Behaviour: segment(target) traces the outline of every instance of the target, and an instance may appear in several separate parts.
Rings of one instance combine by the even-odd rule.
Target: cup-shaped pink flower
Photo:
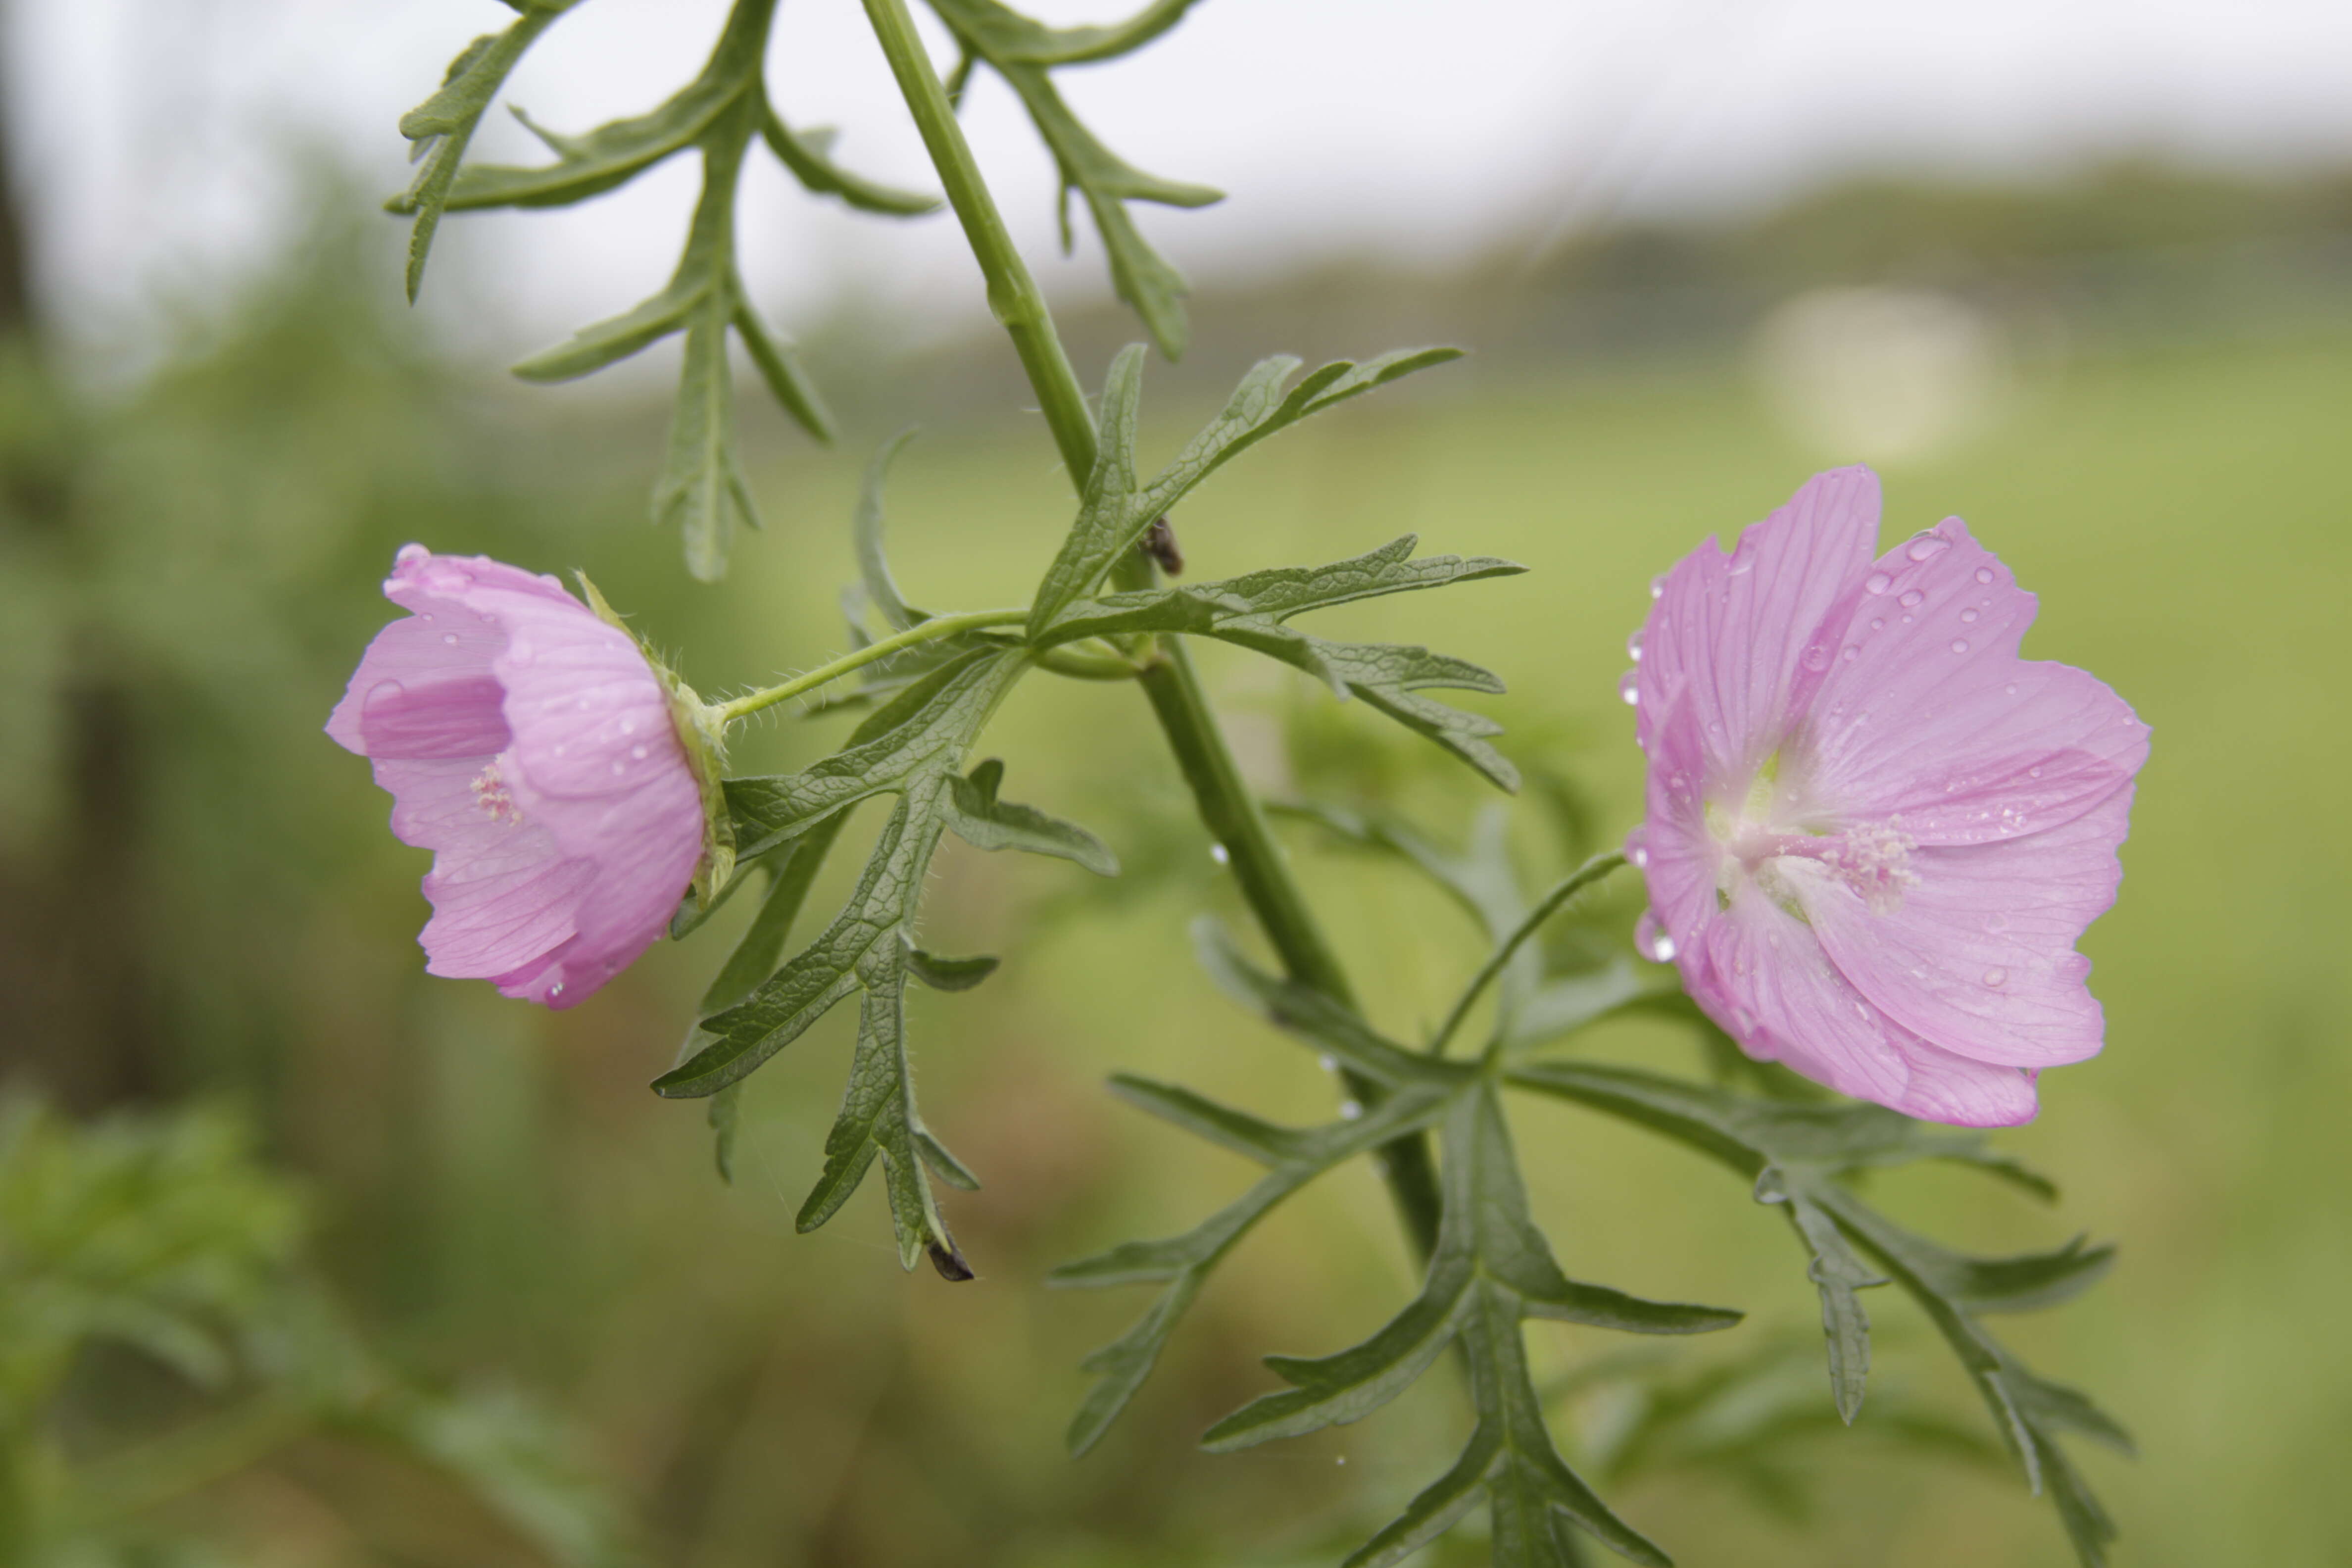
[[[1646,878],[1652,906],[1636,938],[1653,957],[1675,963],[1691,997],[1753,1058],[1778,1061],[1831,1088],[1930,1121],[2005,1126],[2032,1119],[2039,1069],[2084,1060],[2102,1048],[2104,1021],[2075,942],[2115,899],[2135,774],[2147,755],[2147,729],[2108,687],[2082,669],[2019,655],[2037,602],[1953,517],[1873,560],[1881,507],[1876,476],[1858,467],[1818,475],[1726,554],[1712,538],[1661,579],[1625,684],[1647,761],[1646,815],[1627,849]]]
[[[390,825],[398,839],[436,854],[422,888],[435,911],[420,934],[430,974],[491,980],[503,994],[563,1008],[578,1004],[634,961],[661,933],[705,856],[706,816],[701,775],[674,716],[671,687],[627,633],[602,618],[552,579],[488,559],[438,556],[415,544],[400,550],[384,595],[411,614],[377,634],[325,728],[332,740],[372,761],[375,781],[394,797]]]

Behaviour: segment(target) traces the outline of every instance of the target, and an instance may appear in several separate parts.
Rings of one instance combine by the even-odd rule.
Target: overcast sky
[[[1068,98],[1115,150],[1152,173],[1223,187],[1230,200],[1202,213],[1141,210],[1146,227],[1196,278],[1265,268],[1346,247],[1433,260],[1513,236],[1604,220],[1610,214],[1754,204],[1860,166],[2042,174],[2109,153],[2156,151],[2202,163],[2265,167],[2352,159],[2352,0],[1204,0],[1181,27],[1137,58],[1062,73]],[[158,293],[194,292],[277,244],[305,198],[289,154],[309,148],[382,194],[405,183],[404,147],[393,128],[466,40],[512,17],[492,0],[0,0],[11,9],[8,99],[21,179],[39,208],[44,285],[84,324],[121,321]],[[690,156],[579,210],[470,218],[451,224],[437,319],[492,354],[536,345],[657,289],[673,262],[697,177]],[[970,297],[973,273],[948,220],[893,225],[806,199],[758,163],[745,198],[745,263],[756,294],[782,316],[849,286],[892,308],[934,316]],[[650,107],[692,75],[718,31],[724,0],[588,0],[548,34],[509,83],[509,98],[556,129],[576,130]],[[856,0],[784,0],[770,62],[781,108],[799,125],[838,125],[842,161],[876,176],[929,188],[928,172]],[[984,79],[967,105],[967,127],[1020,237],[1041,259],[1051,246],[1051,171],[1007,92]],[[476,143],[484,155],[537,162],[537,147],[500,113]],[[1029,8],[1054,22],[1106,19],[1121,6],[1052,0]],[[1085,235],[1076,269],[1049,288],[1094,287],[1099,261]]]

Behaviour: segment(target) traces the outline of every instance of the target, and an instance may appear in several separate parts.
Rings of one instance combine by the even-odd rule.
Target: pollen
[[[471,781],[469,786],[478,806],[494,822],[510,826],[520,824],[522,819],[520,811],[505,784],[498,763],[494,761]]]
[[[1898,818],[1890,817],[1885,823],[1858,826],[1842,834],[1823,858],[1863,899],[1873,914],[1885,915],[1899,908],[1905,892],[1920,879],[1909,862],[1917,841],[1901,828]]]

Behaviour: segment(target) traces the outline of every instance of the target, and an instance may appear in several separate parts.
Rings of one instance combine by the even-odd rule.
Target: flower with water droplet
[[[1670,572],[1644,638],[1634,717],[1650,769],[1642,867],[1652,901],[1636,944],[1678,967],[1689,994],[1754,1058],[1780,1062],[1835,1089],[1926,1119],[1968,1125],[2012,1125],[2034,1115],[2037,1070],[2095,1055],[2105,1029],[2075,941],[2115,898],[2135,775],[2147,756],[2147,731],[2116,693],[2082,669],[2021,658],[2018,645],[2037,607],[1955,518],[1873,560],[1880,502],[1875,476],[1854,468],[1819,475],[1726,555],[1711,540]],[[1886,592],[1917,612],[1897,627],[1872,624],[1865,611]],[[1817,666],[1810,652],[1843,642],[1861,652]]]
[[[722,881],[731,855],[717,816],[717,723],[692,693],[653,662],[584,584],[591,604],[572,596],[554,579],[483,558],[441,558],[415,544],[400,551],[384,594],[412,614],[385,626],[371,643],[326,729],[338,744],[372,760],[376,782],[393,795],[392,830],[404,842],[436,852],[422,887],[435,911],[420,935],[431,974],[492,980],[504,994],[565,1008],[584,999],[632,962],[661,933],[690,883]]]

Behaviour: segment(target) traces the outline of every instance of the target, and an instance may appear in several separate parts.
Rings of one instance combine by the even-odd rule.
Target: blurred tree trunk
[[[140,942],[139,805],[135,695],[109,667],[100,632],[85,621],[70,633],[66,678],[48,697],[58,706],[58,814],[52,829],[0,855],[0,1081],[15,1086],[29,1079],[77,1110],[153,1097],[167,1086]],[[0,430],[0,559],[53,563],[68,590],[77,576],[78,529],[89,526],[75,503],[85,450],[70,417],[45,418],[70,395],[47,364],[30,274],[29,221],[15,167],[16,100],[10,95],[12,7],[0,0],[0,374],[29,384],[7,406],[32,411],[30,429]]]

